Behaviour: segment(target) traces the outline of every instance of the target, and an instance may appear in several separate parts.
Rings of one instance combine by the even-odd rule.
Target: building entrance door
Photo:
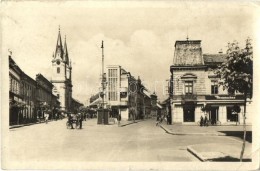
[[[195,106],[190,105],[186,105],[183,107],[183,112],[184,116],[183,119],[184,117],[184,122],[195,122]]]
[[[211,107],[210,114],[210,118],[209,119],[211,120],[211,124],[214,125],[217,123],[218,119],[218,107]]]

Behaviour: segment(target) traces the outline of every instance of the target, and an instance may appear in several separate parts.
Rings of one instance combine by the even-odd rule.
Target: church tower
[[[55,95],[57,95],[59,99],[62,111],[63,110],[69,111],[71,110],[72,92],[72,83],[71,78],[72,70],[71,61],[69,61],[69,56],[67,47],[66,36],[65,37],[64,46],[62,45],[62,41],[61,37],[60,28],[59,29],[57,41],[55,52],[53,53],[52,66],[52,84],[54,85]]]

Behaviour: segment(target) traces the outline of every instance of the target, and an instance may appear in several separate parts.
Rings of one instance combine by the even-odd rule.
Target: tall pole
[[[101,82],[102,86],[102,121],[104,124],[104,90],[105,88],[104,83],[105,85],[104,80],[104,50],[103,39],[102,41],[102,46],[101,44],[102,52],[102,84]]]

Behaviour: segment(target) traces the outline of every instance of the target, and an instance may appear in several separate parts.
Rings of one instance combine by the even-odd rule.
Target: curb
[[[146,120],[140,120],[138,121],[132,122],[120,125],[119,127],[123,127],[129,125],[137,123],[144,121]]]
[[[32,125],[46,123],[44,122],[37,122],[33,123],[30,123],[21,125],[11,126],[8,128],[11,129],[18,128],[27,126],[31,126]],[[52,120],[51,120],[47,122],[52,122]]]
[[[226,136],[226,134],[224,133],[176,133],[172,132],[166,128],[161,125],[159,126],[164,130],[165,130],[166,133],[174,135],[200,135],[207,136],[205,135],[212,136]]]
[[[207,160],[205,158],[200,155],[197,151],[192,148],[193,147],[188,146],[187,148],[187,152],[188,151],[193,155],[199,159],[200,161],[204,162]]]

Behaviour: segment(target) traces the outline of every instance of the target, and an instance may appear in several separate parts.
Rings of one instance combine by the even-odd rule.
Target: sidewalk
[[[229,141],[221,143],[213,143],[197,144],[188,146],[187,149],[190,153],[197,157],[200,160],[204,162],[207,161],[224,161],[228,162],[235,161],[239,161],[242,144],[243,125],[235,126],[231,125],[219,126],[214,126],[202,127],[194,125],[187,125],[177,124],[171,125],[161,124],[160,127],[166,131],[166,133],[174,135],[181,135],[214,136],[227,136],[227,138],[230,136],[237,138],[236,142]],[[251,161],[251,157],[252,145],[250,142],[252,142],[252,126],[246,126],[247,132],[248,137],[247,138],[243,161]],[[236,138],[231,138],[234,140]]]
[[[29,123],[25,124],[15,125],[9,126],[9,129],[20,128],[21,127],[28,126],[32,125],[46,123],[44,121],[42,122]],[[51,122],[55,120],[50,120],[47,122]]]
[[[192,145],[187,147],[187,150],[199,159],[204,162],[207,161],[217,161],[221,162],[225,161],[228,162],[235,161],[239,161],[241,149],[242,147],[242,143],[232,143],[228,144],[224,143],[220,144],[214,143],[210,143],[212,144],[202,144]],[[246,144],[245,151],[243,159],[243,161],[251,161],[251,153],[250,153],[252,149],[251,144],[247,143]]]
[[[232,126],[227,125],[223,126],[214,126],[202,127],[195,125],[185,125],[179,124],[167,125],[163,123],[159,126],[167,132],[165,133],[168,133],[174,135],[204,135],[221,136],[225,136],[230,134],[231,133],[235,132],[239,132],[243,130],[243,126],[241,125],[236,126],[230,125]],[[252,131],[252,126],[246,126],[246,130],[248,131]]]
[[[143,120],[135,120],[135,122],[131,120],[132,121],[126,120],[121,120],[120,123],[119,127],[122,127],[133,124],[140,122],[145,121],[145,119]],[[113,120],[109,121],[109,125],[118,125],[118,121],[116,120],[111,121]]]

